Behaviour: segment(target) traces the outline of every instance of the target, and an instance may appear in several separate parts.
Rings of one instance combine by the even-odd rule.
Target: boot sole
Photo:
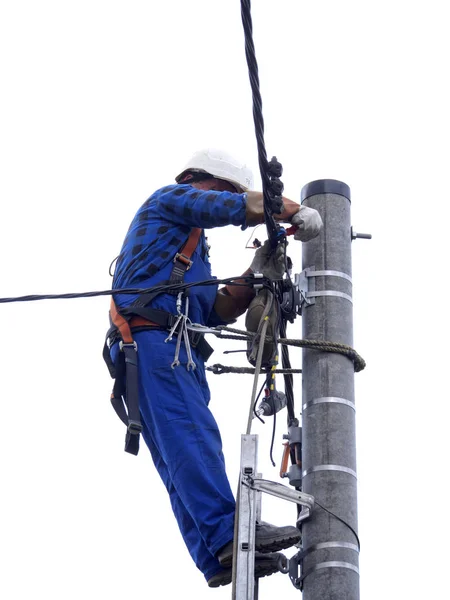
[[[264,564],[265,561],[263,559],[260,561],[255,561],[255,578],[260,578],[274,574],[279,571],[278,563],[274,564],[273,559]],[[232,580],[232,569],[227,569],[226,571],[220,572],[211,578],[208,582],[208,586],[212,588],[223,586],[230,584]]]

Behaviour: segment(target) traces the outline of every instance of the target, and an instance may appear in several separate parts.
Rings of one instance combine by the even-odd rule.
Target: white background
[[[373,241],[357,240],[353,245],[354,347],[369,363],[365,371],[356,375],[361,597],[365,600],[448,598],[446,570],[448,555],[447,487],[449,398],[447,337],[449,108],[448,63],[450,48],[445,1],[256,1],[252,10],[269,156],[276,154],[284,166],[285,194],[298,202],[302,185],[317,178],[339,178],[352,188],[352,224],[357,231],[373,233]],[[210,144],[244,156],[257,174],[258,165],[239,1],[210,0],[34,2],[4,0],[0,10],[0,105],[1,297],[109,289],[108,264],[118,253],[133,214],[154,190],[171,182],[192,152]],[[209,590],[185,549],[164,490],[144,446],[137,459],[122,452],[124,428],[109,405],[110,380],[100,355],[107,324],[108,298],[1,304],[0,531],[0,596],[6,600],[44,598],[48,600],[148,598],[229,598],[231,587]],[[240,433],[245,429],[251,386],[250,376],[210,376],[212,408],[221,428],[230,479],[235,490],[239,460]],[[209,232],[214,273],[220,277],[238,275],[249,265],[252,253],[244,248],[250,233],[231,228]],[[278,575],[262,580],[260,598],[299,597],[286,576]],[[295,508],[279,500],[264,499],[263,518],[281,525],[294,522]],[[260,468],[267,478],[278,479],[268,460],[271,424],[253,428],[260,435]],[[215,343],[213,362],[231,363],[220,351],[240,347],[239,343]],[[284,419],[280,418],[274,452],[279,465]],[[290,246],[296,272],[301,270],[301,246]],[[293,366],[301,366],[301,351],[291,351]],[[299,319],[288,333],[301,338]],[[299,382],[296,404],[301,405]]]

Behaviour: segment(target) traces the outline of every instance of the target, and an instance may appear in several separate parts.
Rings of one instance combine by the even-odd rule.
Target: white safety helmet
[[[177,182],[181,181],[186,173],[191,171],[209,174],[219,179],[227,181],[236,187],[239,191],[244,192],[253,188],[253,175],[251,170],[243,163],[231,155],[224,151],[212,148],[207,148],[195,153],[186,164],[182,172],[175,178]]]

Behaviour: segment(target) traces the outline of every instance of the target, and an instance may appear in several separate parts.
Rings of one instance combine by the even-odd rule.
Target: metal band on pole
[[[327,403],[336,404],[342,404],[350,407],[351,409],[356,410],[354,403],[348,400],[343,398],[331,397],[320,397],[322,398],[317,398],[309,401],[301,406],[303,411],[313,406],[321,404],[329,404]]]
[[[350,295],[343,292],[341,292],[333,290],[322,290],[324,291],[308,292],[307,291],[306,298],[316,297],[329,296],[333,296],[337,297],[344,298],[350,302],[353,303],[353,299]]]
[[[317,544],[306,549],[302,550],[302,556],[304,557],[309,554],[318,550],[334,548],[342,548],[352,550],[359,553],[359,549],[357,545],[352,543],[347,542],[335,541],[326,542]]]
[[[348,569],[354,572],[359,576],[359,568],[354,564],[343,561],[328,561],[326,562],[318,563],[311,568],[300,577],[301,585],[307,577],[316,571],[323,569],[334,568],[339,568]]]
[[[323,270],[321,271],[307,271],[306,273],[306,277],[311,278],[311,277],[328,276],[339,277],[348,280],[351,284],[352,282],[352,278],[347,274],[342,272],[331,270]]]
[[[321,465],[316,465],[311,467],[307,469],[302,472],[302,476],[303,478],[312,473],[320,472],[325,471],[333,471],[346,473],[351,475],[357,479],[357,475],[356,471],[347,467],[339,465],[327,464],[323,464]]]

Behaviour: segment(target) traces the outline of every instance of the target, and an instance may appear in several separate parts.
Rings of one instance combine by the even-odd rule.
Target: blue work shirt
[[[136,214],[130,226],[117,262],[113,282],[113,289],[128,288],[149,288],[160,284],[168,280],[172,271],[175,254],[184,246],[193,227],[205,229],[230,225],[245,227],[246,195],[225,191],[201,190],[185,184],[174,184],[159,189],[143,204]],[[193,322],[213,326],[222,322],[213,309],[218,286],[193,286],[189,293],[189,317]],[[191,258],[193,263],[190,269],[186,271],[184,279],[186,283],[213,279],[208,254],[208,246],[203,232],[196,249]],[[176,296],[162,293],[151,302],[152,307],[176,313]],[[137,296],[125,294],[115,294],[114,298],[118,307],[129,306]]]

